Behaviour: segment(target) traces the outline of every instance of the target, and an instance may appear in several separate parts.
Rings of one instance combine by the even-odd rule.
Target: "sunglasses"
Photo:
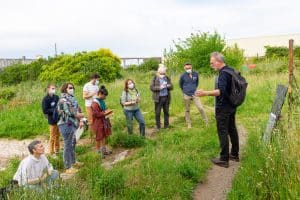
[[[72,87],[68,87],[68,89],[75,89]]]

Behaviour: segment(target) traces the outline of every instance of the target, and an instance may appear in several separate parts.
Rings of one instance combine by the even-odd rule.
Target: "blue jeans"
[[[60,126],[59,124],[59,129],[64,141],[64,150],[63,154],[64,166],[66,169],[72,168],[71,167],[75,162],[75,151],[76,141],[75,134],[76,128],[72,125],[65,124],[61,124]]]
[[[48,176],[46,180],[46,183],[48,187],[51,187],[56,179],[58,179],[59,175],[59,172],[56,170],[52,170],[51,175]],[[32,189],[38,192],[43,192],[43,188],[42,188],[41,184],[37,184],[35,185],[28,185],[24,186],[30,189]]]
[[[140,110],[141,109],[133,110],[125,110],[124,108],[124,113],[126,117],[127,126],[128,130],[128,133],[131,134],[133,133],[133,117],[138,121],[139,125],[139,127],[140,135],[144,137],[145,135],[145,123],[144,118]]]

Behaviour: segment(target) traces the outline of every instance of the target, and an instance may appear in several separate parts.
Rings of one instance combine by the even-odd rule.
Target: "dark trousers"
[[[155,102],[155,112],[156,126],[159,130],[161,127],[160,118],[161,110],[163,107],[164,117],[164,126],[166,129],[169,125],[169,100],[168,96],[162,96],[164,97],[159,97],[159,102]]]
[[[229,160],[229,142],[228,135],[229,135],[232,146],[231,153],[231,155],[236,156],[240,155],[239,154],[239,140],[238,133],[236,127],[235,120],[236,108],[225,107],[223,108],[216,108],[216,114],[217,128],[219,139],[221,149],[220,156],[220,160],[227,161]]]

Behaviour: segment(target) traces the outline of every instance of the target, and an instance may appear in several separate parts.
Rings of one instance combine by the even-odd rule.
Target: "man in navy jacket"
[[[195,91],[196,91],[199,84],[199,78],[198,73],[192,70],[192,66],[189,62],[184,65],[185,72],[181,76],[179,81],[179,85],[183,93],[183,97],[185,104],[185,117],[186,123],[188,128],[191,128],[190,109],[190,105],[192,101],[194,102],[197,108],[201,114],[204,121],[207,126],[208,122],[208,119],[206,115],[202,105],[199,98],[195,96]]]
[[[231,84],[232,78],[230,74],[223,70],[234,70],[225,64],[224,56],[217,52],[211,53],[210,63],[213,69],[219,72],[218,80],[216,86],[215,90],[208,91],[198,90],[196,93],[197,96],[215,96],[216,100],[215,115],[217,123],[217,128],[221,150],[219,158],[212,159],[213,163],[222,167],[229,167],[229,160],[239,161],[239,140],[238,133],[236,128],[235,121],[236,107],[230,104],[229,96],[231,92]],[[229,135],[232,146],[231,152],[229,154],[229,142],[228,135]]]

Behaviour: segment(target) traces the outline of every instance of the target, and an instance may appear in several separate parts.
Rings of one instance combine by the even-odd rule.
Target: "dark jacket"
[[[224,69],[228,69],[233,71],[233,69],[227,66],[225,66],[219,71],[219,75],[217,80],[216,89],[219,89],[220,91],[220,95],[216,97],[216,108],[233,107],[230,103],[229,97],[231,90],[231,84],[232,78],[230,74],[225,72]]]
[[[159,102],[159,99],[160,89],[161,91],[160,86],[160,81],[158,76],[155,76],[152,80],[150,87],[150,90],[153,92],[152,97],[154,101],[155,102]],[[168,99],[169,103],[171,99],[171,95],[170,91],[173,90],[173,84],[171,83],[171,79],[167,76],[164,77],[164,78],[169,86],[167,87],[168,95]]]
[[[193,96],[198,87],[199,79],[198,73],[192,71],[192,77],[190,77],[189,73],[186,72],[182,74],[179,81],[179,85],[184,94],[188,95],[189,96]]]
[[[43,98],[42,103],[42,107],[43,113],[47,116],[48,120],[48,124],[53,125],[57,124],[57,120],[56,122],[53,118],[53,113],[56,108],[57,108],[57,104],[59,100],[59,98],[58,96],[54,94],[53,96],[47,95]]]

